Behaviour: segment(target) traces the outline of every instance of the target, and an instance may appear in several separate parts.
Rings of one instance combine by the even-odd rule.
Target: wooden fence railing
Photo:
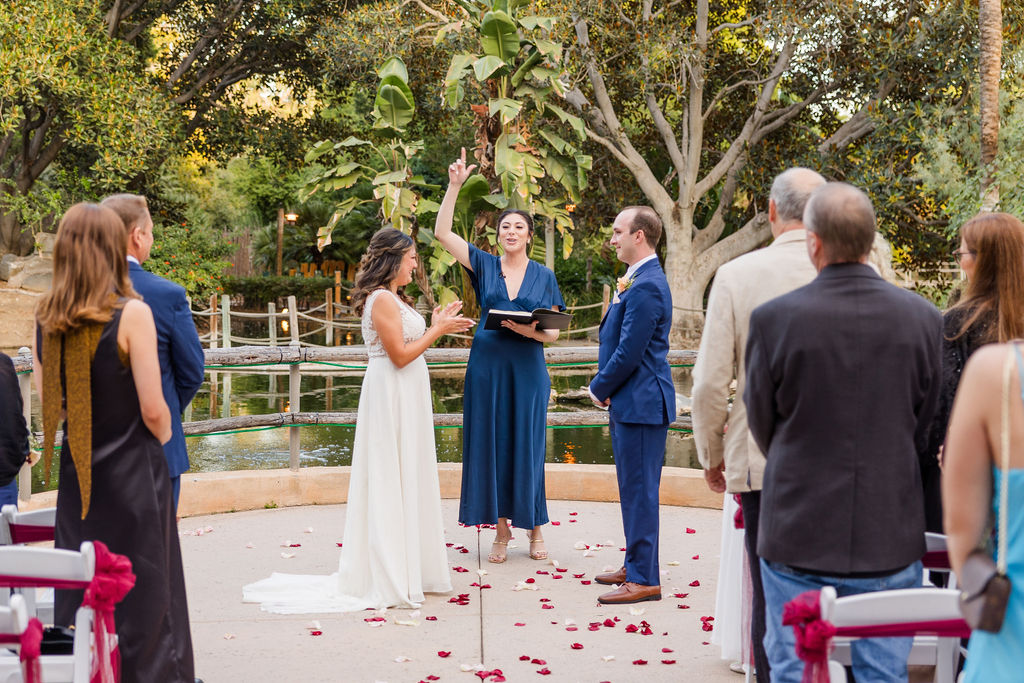
[[[199,337],[208,348],[229,348],[239,344],[275,346],[282,343],[311,347],[322,346],[331,347],[342,344],[361,330],[361,322],[349,306],[340,303],[341,295],[339,287],[325,289],[324,303],[303,311],[297,310],[296,298],[289,295],[285,310],[278,311],[275,303],[268,303],[266,312],[245,312],[232,309],[230,295],[211,296],[209,306],[202,310],[192,310],[193,317],[207,320],[209,331]],[[249,337],[233,333],[232,322],[241,320],[266,321],[267,337]],[[610,302],[610,287],[604,285],[602,302],[566,307],[567,312],[571,313],[600,307],[602,317]],[[598,330],[599,324],[585,327],[571,328],[561,333],[566,337],[581,337]],[[324,334],[325,344],[316,344],[309,339]],[[471,339],[472,335],[451,335],[463,339]]]
[[[288,368],[289,400],[287,412],[256,415],[232,416],[200,421],[188,421],[183,425],[186,436],[272,426],[289,427],[290,469],[297,470],[299,466],[299,426],[321,424],[356,424],[357,413],[348,412],[301,412],[300,382],[303,366],[326,364],[336,368],[358,370],[366,367],[367,355],[365,346],[319,347],[305,347],[293,345],[272,347],[248,346],[205,350],[205,362],[208,371],[243,371],[247,368],[284,366]],[[545,362],[550,367],[596,365],[598,358],[598,346],[568,347],[553,346],[545,349]],[[608,424],[608,412],[596,409],[566,412],[548,412],[547,425],[552,426],[599,426]],[[32,355],[29,349],[23,348],[13,360],[21,385],[26,421],[31,414],[31,390]],[[462,366],[468,361],[469,348],[430,348],[423,355],[430,366]],[[670,350],[667,361],[674,367],[691,367],[696,358],[696,350]],[[440,413],[434,415],[434,425],[462,425],[462,413]],[[692,425],[688,415],[682,415],[671,424],[670,428],[689,431]]]

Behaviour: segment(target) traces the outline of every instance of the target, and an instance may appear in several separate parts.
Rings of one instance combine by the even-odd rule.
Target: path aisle
[[[595,601],[605,588],[591,582],[595,574],[621,566],[623,537],[617,504],[552,501],[548,506],[553,524],[545,528],[552,563],[529,560],[526,532],[517,529],[506,564],[492,565],[486,561],[494,531],[448,527],[449,559],[453,572],[454,593],[446,596],[430,595],[418,615],[406,610],[387,610],[384,621],[366,621],[376,614],[275,615],[261,612],[257,605],[241,604],[241,586],[274,572],[326,574],[335,571],[346,506],[314,506],[186,518],[180,524],[196,656],[196,673],[209,683],[262,681],[400,683],[433,680],[473,683],[481,680],[461,668],[481,664],[486,671],[500,670],[507,681],[615,681],[699,681],[703,683],[739,683],[743,678],[728,671],[700,618],[712,615],[717,572],[720,511],[662,507],[663,601],[608,608]],[[456,519],[458,501],[444,500],[444,519]],[[316,620],[321,636],[310,630]]]

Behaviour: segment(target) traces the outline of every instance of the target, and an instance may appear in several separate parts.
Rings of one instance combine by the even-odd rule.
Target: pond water
[[[192,403],[191,420],[199,420],[220,417],[288,411],[288,372],[261,371],[231,372],[207,372],[207,379]],[[193,472],[286,468],[290,465],[288,428],[271,428],[186,438]],[[300,407],[302,411],[353,412],[357,411],[362,372],[304,365],[300,385],[301,390]],[[547,461],[554,463],[606,464],[614,463],[608,427],[560,427],[547,429]],[[350,466],[355,428],[342,425],[315,425],[300,428],[300,462],[302,466]],[[438,413],[457,413],[462,411],[462,399],[464,367],[430,368],[434,411]],[[669,431],[665,465],[680,467],[700,468],[690,433]],[[551,373],[554,393],[561,395],[586,387],[596,370],[593,366],[554,369]],[[435,431],[438,462],[461,462],[462,429],[457,427],[438,427]],[[673,368],[673,376],[678,394],[688,396],[691,392],[690,368]],[[593,410],[591,403],[559,400],[549,405],[550,411]],[[34,467],[34,490],[43,490],[42,468]],[[37,402],[33,396],[33,428],[41,432]],[[56,475],[49,488],[56,487]]]

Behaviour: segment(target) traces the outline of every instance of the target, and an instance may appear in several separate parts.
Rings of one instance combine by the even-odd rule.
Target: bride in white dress
[[[262,610],[279,613],[343,612],[390,607],[418,608],[426,593],[452,591],[444,539],[428,370],[422,353],[442,335],[468,330],[475,322],[460,315],[461,301],[434,310],[429,329],[422,316],[413,309],[403,291],[418,263],[412,239],[394,228],[377,231],[361,261],[352,296],[353,308],[362,315],[362,331],[369,358],[360,395],[343,542],[338,571],[330,576],[278,574],[243,587],[243,601],[260,603]]]

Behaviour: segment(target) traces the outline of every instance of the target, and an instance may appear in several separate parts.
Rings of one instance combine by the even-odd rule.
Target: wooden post
[[[270,301],[267,306],[268,312],[269,345],[272,347],[277,347],[277,327],[276,304]],[[268,408],[273,408],[274,395],[277,393],[277,378],[276,373],[272,371],[269,376],[268,399]]]
[[[329,288],[325,290],[325,331],[326,333],[325,346],[334,346],[333,304],[333,290]]]
[[[611,294],[610,295],[611,290],[609,285],[605,284],[604,283],[602,291],[602,320],[606,313],[610,304]]]
[[[31,434],[31,395],[32,373],[26,373],[19,376],[19,387],[23,403],[23,417]],[[24,502],[29,502],[31,495],[31,466],[26,462],[20,469],[18,475],[18,498]],[[20,347],[18,354],[25,359],[31,358],[32,353],[29,347]],[[33,372],[37,371],[41,372],[41,368],[35,368]]]
[[[555,260],[555,231],[554,220],[549,218],[545,223],[545,263],[546,267],[553,271]]]
[[[336,269],[334,272],[334,300],[337,304],[341,304],[341,271]]]
[[[297,363],[289,366],[289,412],[299,412],[300,400],[300,368]],[[298,328],[297,309],[296,297],[291,294],[288,298],[289,324],[291,339],[289,346],[298,348],[300,344]],[[289,432],[290,470],[295,471],[299,470],[299,430],[298,426],[291,426]]]
[[[281,277],[282,273],[283,243],[285,218],[284,217],[284,208],[278,208],[277,227],[277,242],[276,265],[276,275]]]
[[[210,324],[210,348],[213,349],[219,348],[218,338],[218,304],[216,295],[211,295],[209,320]],[[209,404],[210,418],[213,418],[216,413],[219,374],[215,371],[210,371],[209,398]]]
[[[225,294],[221,297],[222,305],[222,309],[221,313],[222,317],[222,348],[229,348],[232,346],[231,337],[230,302],[230,296]]]
[[[290,344],[296,346],[300,345],[298,326],[296,297],[294,295],[290,295],[287,300],[288,302],[289,320]]]
[[[333,403],[332,399],[333,395],[333,375],[329,374],[326,378],[326,412],[333,412]]]

